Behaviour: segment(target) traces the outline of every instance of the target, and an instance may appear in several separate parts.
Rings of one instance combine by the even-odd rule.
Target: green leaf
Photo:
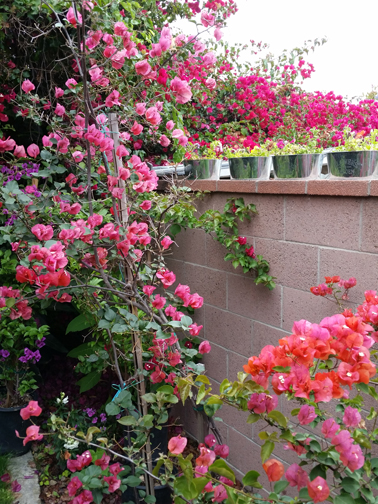
[[[324,479],[326,479],[326,471],[323,466],[319,464],[320,465],[316,465],[311,471],[309,475],[311,481],[312,481],[317,477],[319,476],[323,478]]]
[[[202,384],[199,389],[197,393],[196,405],[197,403],[197,406],[206,395],[206,388],[205,384]]]
[[[209,468],[209,470],[221,476],[223,476],[229,479],[235,483],[235,475],[233,471],[232,470],[223,459],[217,459]]]
[[[282,427],[286,428],[287,424],[287,420],[285,416],[280,412],[276,410],[272,410],[268,415],[268,418],[270,418],[274,420]]]
[[[130,486],[131,487],[135,487],[141,485],[142,483],[141,479],[135,476],[131,475],[124,480],[126,485]]]
[[[346,477],[341,480],[341,486],[345,491],[349,493],[353,493],[360,489],[360,483],[354,479],[350,477]]]
[[[121,334],[125,333],[129,329],[127,325],[125,324],[116,323],[111,329],[112,334],[113,333],[117,333]]]
[[[180,321],[182,325],[182,326],[189,327],[193,322],[192,318],[188,316],[183,316]]]
[[[275,444],[274,443],[270,441],[266,441],[263,446],[262,444],[261,451],[261,459],[263,464],[269,457],[273,451],[275,446]]]
[[[181,226],[178,224],[173,224],[169,229],[169,234],[171,234],[173,236],[177,235],[181,230]]]
[[[251,424],[255,423],[261,419],[261,415],[255,413],[251,413],[248,417],[247,419],[247,423],[250,424]]]
[[[307,488],[302,488],[299,492],[299,497],[300,499],[311,500],[308,492]]]
[[[129,426],[133,425],[137,425],[137,423],[136,419],[132,416],[124,416],[117,420],[121,425]]]
[[[204,375],[200,375],[195,378],[196,383],[197,381],[202,383],[210,385],[210,381],[208,377]]]
[[[335,496],[333,501],[334,503],[335,504],[355,504],[355,502],[354,498],[349,495],[345,494],[340,495],[336,496]]]
[[[153,475],[158,476],[161,466],[163,465],[164,461],[163,459],[159,459],[156,464],[156,465],[152,471]]]
[[[252,470],[248,472],[247,472],[244,477],[243,476],[242,482],[244,486],[249,486],[258,488],[262,488],[262,484],[261,486],[257,481],[260,475],[257,471]],[[256,486],[256,484],[258,485],[260,486]]]
[[[80,388],[80,393],[86,392],[92,388],[99,382],[101,377],[101,373],[98,371],[93,371],[82,378],[76,383]]]
[[[320,453],[322,450],[321,446],[318,441],[314,440],[313,439],[310,443],[310,447],[312,451],[316,453]]]
[[[149,403],[153,403],[156,402],[157,399],[155,394],[153,393],[148,393],[144,395],[143,394],[142,399]]]
[[[66,334],[67,334],[71,332],[77,332],[91,327],[95,325],[96,321],[92,314],[87,313],[83,313],[73,319],[68,325],[66,330]]]
[[[289,484],[289,482],[287,481],[278,481],[274,486],[274,492],[278,494],[279,493],[286,489]]]
[[[111,416],[115,416],[119,414],[120,412],[120,407],[112,401],[105,406],[105,410],[107,414]]]
[[[144,497],[144,500],[146,504],[154,504],[156,501],[156,497],[154,496],[148,495]]]
[[[296,408],[292,410],[291,413],[292,416],[297,416],[300,410],[300,408]]]
[[[116,312],[114,312],[111,308],[107,306],[106,310],[104,315],[106,320],[108,320],[110,322],[114,320],[115,320],[116,316],[117,316]]]
[[[181,494],[185,499],[190,500],[194,499],[198,496],[200,492],[198,491],[196,486],[193,481],[194,480],[189,480],[184,476],[183,476],[176,478],[176,479],[174,483],[174,489],[179,495]]]

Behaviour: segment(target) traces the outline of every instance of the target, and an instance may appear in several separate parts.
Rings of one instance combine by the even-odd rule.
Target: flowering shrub
[[[26,394],[37,388],[34,371],[29,368],[30,364],[35,364],[41,359],[40,350],[45,344],[46,336],[49,329],[46,325],[38,327],[35,321],[29,320],[22,322],[14,320],[15,310],[10,307],[10,316],[0,320],[0,340],[1,344],[0,355],[0,378],[6,386],[7,394],[4,405],[6,407],[22,404],[25,404],[25,399],[21,399]],[[14,290],[10,288],[2,287],[2,293],[5,304],[8,302],[8,306],[12,306]],[[10,296],[6,295],[10,292]]]

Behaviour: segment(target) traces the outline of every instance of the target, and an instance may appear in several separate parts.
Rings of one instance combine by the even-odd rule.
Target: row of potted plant
[[[373,130],[367,137],[352,133],[349,128],[345,128],[343,137],[339,146],[324,150],[317,140],[316,131],[312,131],[312,136],[305,145],[280,141],[276,142],[268,141],[263,146],[256,146],[253,150],[227,148],[222,152],[216,141],[206,152],[200,154],[189,153],[190,159],[183,163],[190,168],[190,177],[202,179],[218,179],[222,161],[221,156],[229,161],[230,176],[234,179],[253,179],[268,180],[272,174],[276,179],[297,178],[317,178],[322,174],[322,178],[339,177],[347,178],[352,177],[375,177],[378,173],[378,130]],[[327,159],[327,172],[322,173],[323,162]]]

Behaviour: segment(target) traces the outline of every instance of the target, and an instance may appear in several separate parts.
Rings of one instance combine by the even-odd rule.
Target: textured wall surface
[[[179,282],[189,284],[192,292],[197,292],[204,297],[205,304],[198,312],[196,321],[204,325],[201,336],[211,342],[212,352],[205,359],[208,376],[212,378],[215,390],[224,377],[233,380],[251,355],[257,355],[263,346],[270,344],[277,345],[279,338],[290,332],[293,322],[304,318],[314,323],[336,312],[336,306],[329,301],[312,295],[309,288],[324,281],[324,275],[339,275],[343,278],[357,277],[357,285],[350,293],[350,307],[362,302],[365,289],[378,289],[378,198],[327,196],[254,194],[239,194],[247,203],[254,202],[259,213],[250,223],[241,224],[240,233],[271,263],[271,274],[276,277],[277,287],[272,291],[255,285],[252,278],[223,260],[224,249],[201,231],[187,231],[180,234],[172,257],[168,261]],[[216,422],[226,442],[230,445],[229,463],[237,470],[245,472],[254,468],[261,473],[259,431],[266,426],[246,424],[247,414],[223,407],[217,414],[224,422]],[[188,431],[202,441],[203,430],[201,421],[193,410],[181,408],[180,415]],[[207,196],[200,209],[212,208],[221,209],[232,194],[218,192]],[[291,451],[284,450],[279,444],[272,455],[288,464],[298,462],[297,456]],[[285,402],[280,398],[280,409],[287,415],[298,404]]]

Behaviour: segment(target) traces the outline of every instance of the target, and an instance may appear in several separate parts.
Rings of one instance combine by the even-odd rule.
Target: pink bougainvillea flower
[[[188,82],[182,80],[176,76],[171,82],[170,86],[170,90],[171,90],[176,99],[177,103],[184,104],[191,100],[192,94],[191,89]]]
[[[50,225],[46,226],[42,224],[38,224],[34,226],[33,226],[31,230],[34,235],[41,241],[46,241],[50,240],[53,236],[53,229]]]
[[[150,200],[145,200],[139,205],[143,210],[147,211],[151,209],[152,204]]]
[[[77,23],[82,24],[82,17],[80,13],[78,12],[75,14],[73,7],[70,7],[68,10],[66,18],[67,18],[68,22],[74,26],[75,28],[77,27]]]
[[[166,298],[163,297],[158,294],[157,294],[152,302],[153,307],[157,309],[162,309],[163,307],[166,303]]]
[[[156,107],[151,107],[146,110],[145,117],[148,122],[153,125],[157,125],[160,124],[161,120],[162,120],[160,115]]]
[[[210,343],[206,340],[202,342],[201,343],[198,350],[200,354],[206,354],[210,352],[211,351],[211,347]]]
[[[167,147],[169,146],[171,142],[167,136],[165,135],[161,135],[160,140],[159,138],[159,142],[163,147]]]
[[[169,440],[168,444],[168,448],[169,452],[175,455],[177,455],[181,454],[184,450],[187,444],[187,438],[183,437],[179,436],[173,437]]]
[[[298,492],[302,488],[306,486],[309,480],[307,473],[297,464],[292,464],[287,470],[285,476],[290,486],[294,487],[297,486]]]
[[[204,439],[206,445],[210,448],[214,446],[217,442],[215,436],[212,434],[208,434]],[[206,471],[207,473],[207,468]]]
[[[135,64],[135,69],[137,74],[144,76],[147,76],[151,71],[151,67],[147,61],[145,60],[141,60]]]
[[[214,31],[214,37],[216,40],[217,41],[221,40],[222,36],[223,38],[223,33],[219,27],[217,26]]]
[[[75,161],[79,163],[80,162],[83,160],[84,156],[82,152],[80,151],[74,151],[72,155]]]
[[[151,296],[153,292],[156,288],[156,287],[149,285],[144,285],[143,287],[143,291],[146,295]]]
[[[26,429],[26,437],[23,441],[23,445],[25,446],[28,442],[33,441],[35,441],[43,439],[43,435],[38,433],[40,428],[41,427],[34,425],[30,426]]]
[[[31,91],[35,90],[35,87],[33,83],[28,79],[27,79],[22,83],[21,87],[22,89],[25,93],[29,93]]]
[[[63,116],[65,113],[65,107],[58,103],[55,109],[54,113],[59,116]]]
[[[268,477],[269,481],[273,482],[274,481],[279,481],[282,477],[284,475],[285,471],[284,467],[282,463],[276,459],[269,459],[263,464],[263,468],[266,473]]]
[[[229,449],[228,445],[224,444],[220,445],[218,445],[214,447],[214,453],[218,456],[222,458],[227,458],[229,454]]]
[[[361,420],[361,416],[357,409],[350,406],[347,406],[345,409],[343,418],[343,422],[346,427],[357,427]]]
[[[306,425],[310,423],[316,418],[317,418],[317,414],[315,412],[315,408],[312,406],[307,405],[303,405],[300,409],[298,416],[299,423],[302,425]]]
[[[72,78],[71,78],[69,79],[65,82],[65,85],[70,89],[72,89],[78,84],[76,80]]]
[[[209,467],[214,461],[216,457],[216,455],[213,450],[211,450],[201,443],[199,446],[200,451],[200,455],[196,460],[196,465],[198,466],[202,466]]]
[[[174,273],[166,269],[162,269],[157,272],[156,276],[160,279],[162,283],[164,288],[167,288],[172,285],[176,281],[176,277]]]
[[[26,154],[24,146],[20,146],[16,145],[13,153],[15,157],[21,158],[26,157]]]
[[[55,87],[55,98],[57,98],[57,99],[63,96],[64,94],[64,90],[58,87]]]
[[[325,500],[329,497],[330,491],[326,481],[322,477],[318,476],[312,481],[307,483],[307,487],[310,498],[314,500],[314,503],[326,501]]]
[[[321,430],[322,434],[327,438],[332,438],[340,428],[339,424],[332,418],[329,418],[323,422]]]
[[[110,460],[110,456],[107,456],[105,452],[104,451],[100,459],[98,459],[93,463],[97,466],[100,466],[102,471],[106,470],[109,464]]]
[[[137,103],[135,106],[135,110],[138,115],[144,115],[146,110],[146,103],[142,102],[143,103]]]
[[[126,149],[124,145],[120,145],[117,147],[116,154],[117,156],[121,158],[129,155],[129,151]]]
[[[131,129],[130,130],[132,134],[136,136],[140,134],[143,130],[143,126],[135,121]]]
[[[166,123],[166,127],[169,131],[173,130],[173,129],[175,125],[175,123],[171,120]]]
[[[217,502],[222,503],[228,497],[227,494],[226,490],[223,485],[219,485],[214,488],[214,495],[213,502]]]
[[[27,148],[27,152],[29,156],[35,158],[39,155],[40,151],[39,147],[35,144],[30,144]]]
[[[68,493],[70,497],[73,497],[77,491],[78,490],[83,486],[82,482],[80,480],[77,476],[74,476],[71,480],[67,486]]]
[[[91,491],[89,490],[84,490],[83,492],[76,497],[75,497],[71,503],[72,504],[89,504],[93,502],[93,496]]]
[[[277,395],[271,396],[264,393],[253,393],[248,403],[248,409],[252,410],[255,413],[260,414],[265,413],[269,413],[277,407],[278,403],[278,399]]]
[[[42,408],[39,406],[37,401],[29,401],[29,404],[24,408],[20,409],[20,414],[23,420],[27,420],[32,416],[38,416],[42,413]]]
[[[173,242],[173,241],[169,236],[165,236],[161,241],[161,246],[162,244],[163,249],[168,249]]]
[[[198,336],[198,335],[203,327],[203,325],[199,325],[198,327],[197,323],[194,323],[189,326],[189,332],[191,335],[192,336]]]
[[[110,493],[112,493],[119,489],[119,488],[121,485],[121,480],[117,478],[117,477],[113,475],[114,476],[104,476],[104,481],[108,483],[109,487],[108,489]]]

